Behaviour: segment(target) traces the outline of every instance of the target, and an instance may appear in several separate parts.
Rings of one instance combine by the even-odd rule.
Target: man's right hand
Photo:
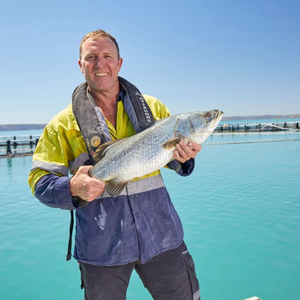
[[[81,166],[73,177],[71,178],[70,183],[70,191],[72,196],[76,196],[80,198],[89,202],[90,202],[97,198],[104,192],[105,186],[105,182],[99,180],[94,178],[90,177],[88,171],[94,166]]]

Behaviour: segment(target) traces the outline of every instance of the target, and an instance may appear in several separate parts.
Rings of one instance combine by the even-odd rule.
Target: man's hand
[[[184,163],[191,158],[195,158],[202,148],[200,144],[190,142],[189,141],[188,146],[185,142],[181,141],[175,145],[175,149],[173,153],[174,158],[179,162],[182,163]]]
[[[90,202],[97,198],[104,192],[105,186],[105,182],[99,180],[94,178],[91,178],[88,173],[89,169],[93,168],[91,167],[93,166],[81,166],[78,170],[76,174],[71,178],[70,183],[70,191],[72,196],[76,196],[80,198],[89,202]]]

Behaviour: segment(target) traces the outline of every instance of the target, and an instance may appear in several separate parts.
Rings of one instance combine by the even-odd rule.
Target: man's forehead
[[[85,51],[95,50],[99,48],[104,49],[110,50],[115,49],[113,50],[117,51],[117,48],[113,41],[108,37],[104,37],[100,36],[100,37],[93,38],[89,38],[82,44],[82,48],[84,52]]]

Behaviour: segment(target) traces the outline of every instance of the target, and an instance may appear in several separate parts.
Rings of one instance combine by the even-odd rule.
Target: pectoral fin
[[[170,149],[174,147],[175,147],[175,146],[181,139],[178,137],[174,137],[176,138],[173,138],[169,140],[161,146],[165,149]]]
[[[108,193],[111,197],[116,198],[121,193],[128,183],[130,181],[122,182],[116,182],[113,180],[112,180],[108,182],[107,181],[105,186]]]

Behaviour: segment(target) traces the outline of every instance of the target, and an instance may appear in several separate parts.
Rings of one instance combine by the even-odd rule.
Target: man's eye
[[[95,56],[94,55],[90,55],[85,58],[88,60],[90,60],[95,58]]]

